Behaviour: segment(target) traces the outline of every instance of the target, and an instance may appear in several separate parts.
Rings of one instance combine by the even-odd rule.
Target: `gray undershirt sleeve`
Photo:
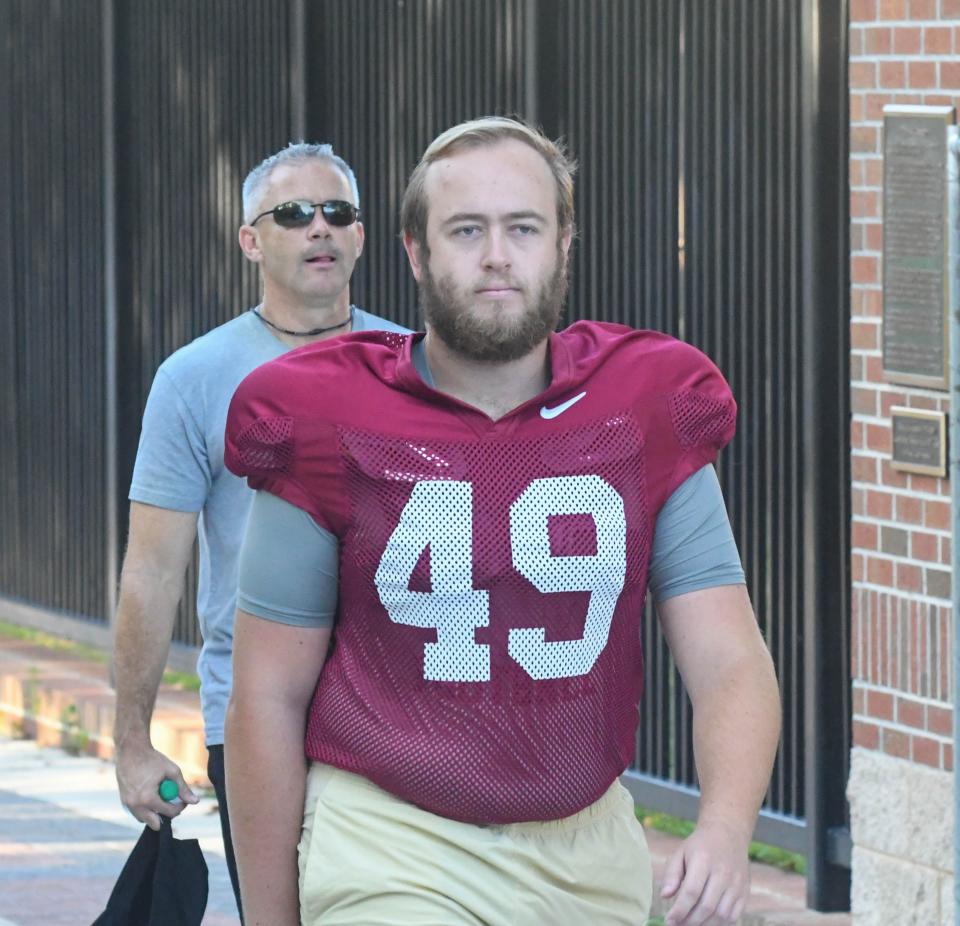
[[[266,491],[255,491],[239,563],[238,608],[260,617],[285,624],[307,627],[332,627],[335,621],[338,596],[339,568],[339,543],[335,535],[319,526],[309,514],[286,501]]]
[[[257,491],[254,498],[240,559],[238,608],[268,620],[303,627],[330,627],[335,623],[338,592],[339,546],[337,538],[301,509],[265,491]],[[655,602],[705,588],[745,583],[744,575],[714,468],[707,464],[675,490],[657,518],[649,575],[649,587]]]
[[[708,464],[684,481],[669,498],[657,518],[649,574],[648,587],[656,603],[693,591],[719,586],[745,584],[745,577],[714,467]]]

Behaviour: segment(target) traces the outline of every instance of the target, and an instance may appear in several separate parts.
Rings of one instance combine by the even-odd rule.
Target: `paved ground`
[[[88,926],[102,912],[113,885],[143,827],[119,805],[112,763],[98,758],[71,756],[59,749],[38,747],[35,742],[0,737],[0,926]],[[204,926],[240,926],[224,859],[215,804],[208,798],[186,811],[174,823],[174,836],[199,839],[208,866],[210,891]]]

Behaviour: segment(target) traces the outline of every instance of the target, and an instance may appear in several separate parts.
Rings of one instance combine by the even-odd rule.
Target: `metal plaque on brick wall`
[[[883,370],[886,381],[946,390],[948,378],[948,207],[947,184],[948,130],[955,120],[953,106],[892,106],[884,106],[883,271]]]
[[[926,411],[896,406],[891,408],[892,430],[892,467],[898,470],[941,477],[946,477],[946,412]]]

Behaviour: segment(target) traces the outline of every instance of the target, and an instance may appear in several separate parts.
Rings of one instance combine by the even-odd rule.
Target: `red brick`
[[[896,392],[883,392],[880,396],[880,402],[881,416],[888,419],[891,415],[891,408],[894,406],[905,406],[907,398],[904,393]]]
[[[930,732],[943,736],[952,736],[954,719],[952,710],[932,705],[928,705],[927,710],[927,727]]]
[[[878,187],[883,184],[883,160],[880,158],[864,158],[865,180],[867,186]]]
[[[865,358],[861,355],[851,353],[849,357],[850,373],[851,382],[864,381],[866,374],[866,369]]]
[[[897,697],[896,701],[897,721],[899,724],[916,728],[921,730],[926,729],[924,705],[912,700]]]
[[[866,704],[866,693],[864,689],[855,685],[852,690],[852,710],[855,715],[864,713]]]
[[[852,480],[856,482],[877,483],[877,467],[875,458],[853,454],[851,460],[851,472]]]
[[[911,558],[928,562],[938,562],[939,558],[939,548],[938,537],[935,535],[918,531],[911,531]]]
[[[863,294],[863,314],[868,316],[877,317],[882,316],[883,306],[882,291],[878,289],[865,290]]]
[[[878,11],[878,18],[882,20],[901,20],[907,18],[907,0],[880,0]]]
[[[907,759],[910,758],[910,739],[909,735],[900,731],[884,729],[882,739],[882,746],[883,752],[891,756]]]
[[[909,407],[924,410],[934,411],[938,410],[938,406],[936,400],[926,396],[912,395],[909,401]]]
[[[937,20],[937,0],[910,0],[909,11],[910,18],[916,20]]]
[[[880,273],[879,260],[876,256],[868,255],[853,255],[850,262],[851,270],[851,279],[853,283],[868,284],[880,283]]]
[[[867,448],[873,452],[888,453],[892,452],[892,431],[890,427],[886,425],[881,425],[867,424]]]
[[[851,341],[851,348],[858,350],[875,350],[879,348],[879,325],[871,322],[855,322],[850,325]]]
[[[864,450],[864,423],[855,420],[851,421],[850,434],[850,447],[854,450]]]
[[[921,568],[915,565],[901,562],[896,565],[896,588],[902,591],[917,593],[922,593],[923,589],[923,572]]]
[[[848,40],[848,56],[855,57],[862,55],[863,51],[863,28],[855,26],[849,29]]]
[[[864,163],[862,159],[850,158],[848,165],[848,175],[850,187],[855,188],[864,185],[864,175],[865,177]],[[851,107],[854,99],[862,100],[862,95],[855,95],[851,97]],[[857,121],[852,119],[851,121]]]
[[[884,485],[893,488],[907,489],[909,483],[907,474],[903,472],[893,469],[889,459],[884,459],[880,461],[880,482]]]
[[[874,551],[878,549],[878,530],[877,525],[867,522],[854,522],[851,531],[851,542],[853,547],[863,549]]]
[[[940,742],[936,740],[926,737],[915,735],[911,737],[912,743],[912,757],[914,762],[939,769],[941,765]]]
[[[865,117],[865,96],[861,93],[851,93],[848,98],[849,120],[852,124],[864,121]],[[859,180],[852,180],[852,186],[858,185]]]
[[[888,27],[872,27],[864,30],[863,46],[865,54],[870,55],[881,55],[890,54],[892,47],[892,40],[891,29]]]
[[[856,582],[861,582],[865,581],[865,565],[863,556],[856,553],[851,553],[851,572],[852,580]]]
[[[884,720],[893,721],[894,701],[893,696],[889,693],[872,690],[866,691],[867,701],[867,708],[866,713],[873,718]]]
[[[851,406],[854,414],[873,416],[877,415],[878,401],[878,392],[874,389],[868,387],[858,386],[853,386],[851,389]]]
[[[911,491],[919,493],[938,494],[940,478],[919,474],[911,474],[910,479],[910,487]]]
[[[954,26],[954,47],[960,50],[960,26]]]
[[[889,588],[893,588],[893,574],[894,570],[892,561],[888,559],[882,559],[875,557],[867,557],[866,561],[867,565],[867,581],[873,584],[884,586]]]
[[[918,525],[923,523],[923,504],[921,499],[911,497],[903,495],[898,495],[896,501],[896,520],[905,523],[916,524]]]
[[[851,509],[854,516],[861,516],[866,514],[866,494],[865,490],[858,488],[851,489]]]
[[[923,102],[923,95],[919,93],[898,92],[894,94],[893,102],[899,105],[921,105]]]
[[[879,139],[877,127],[859,125],[861,126],[852,126],[850,132],[850,148],[851,152],[858,152],[875,154],[879,152],[878,137]]]
[[[926,501],[924,504],[924,518],[923,522],[926,527],[939,530],[951,530],[951,506],[949,502],[943,501]]]
[[[893,495],[884,491],[867,490],[866,495],[866,504],[867,514],[872,517],[884,520],[891,520],[893,516]]]
[[[878,356],[864,356],[866,379],[871,382],[879,383],[883,382],[883,375],[882,358]]]
[[[949,27],[926,27],[923,32],[924,39],[924,52],[928,55],[945,55],[952,53],[952,46],[953,30]]]
[[[951,540],[947,537],[941,537],[941,555],[940,562],[945,565],[951,563]]]
[[[866,250],[870,251],[881,252],[883,247],[883,225],[879,222],[875,223],[868,223],[863,226],[865,234],[864,246]]]
[[[905,62],[893,61],[881,61],[879,64],[879,73],[878,86],[885,88],[903,88],[907,86],[906,79],[906,67]]]
[[[953,771],[953,760],[954,752],[952,743],[943,743],[943,768],[947,771]]]
[[[960,19],[960,0],[941,0],[941,21],[952,19]]]
[[[850,213],[852,219],[867,218],[880,218],[880,202],[878,192],[873,190],[852,190],[850,197]]]
[[[939,87],[943,89],[956,89],[960,88],[960,62],[954,61],[939,61],[940,73]]]
[[[849,63],[848,76],[848,84],[850,88],[858,88],[865,89],[877,87],[877,66],[875,62],[869,61],[853,61]]]
[[[876,725],[867,723],[859,720],[853,720],[853,745],[874,750],[879,750],[879,729]]]
[[[923,97],[923,105],[938,106],[955,106],[956,102],[952,96],[946,94],[930,93],[926,93]]]
[[[922,43],[922,30],[918,27],[913,27],[903,26],[894,28],[893,33],[893,48],[895,53],[900,54],[920,54]]]
[[[930,61],[910,61],[908,64],[908,85],[912,88],[935,88],[937,85],[937,63]]]
[[[877,16],[877,0],[850,0],[849,18],[851,23],[863,22],[867,22],[875,20]]]

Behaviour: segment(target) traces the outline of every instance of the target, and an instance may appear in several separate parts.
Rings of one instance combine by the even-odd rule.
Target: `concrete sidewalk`
[[[61,747],[76,753],[112,761],[113,693],[109,685],[106,664],[78,658],[71,650],[56,650],[0,636],[0,735],[35,739],[40,745]],[[850,926],[850,914],[819,914],[805,909],[805,878],[766,865],[751,864],[752,899],[739,926]],[[206,787],[206,757],[198,694],[162,687],[158,700],[151,731],[155,746],[179,764],[189,782]],[[650,831],[647,835],[657,879],[680,840],[676,838]],[[27,833],[16,841],[21,845],[31,844]],[[55,922],[23,918],[16,923]],[[0,833],[0,857],[5,854],[4,840]],[[0,925],[8,913],[0,907]]]

